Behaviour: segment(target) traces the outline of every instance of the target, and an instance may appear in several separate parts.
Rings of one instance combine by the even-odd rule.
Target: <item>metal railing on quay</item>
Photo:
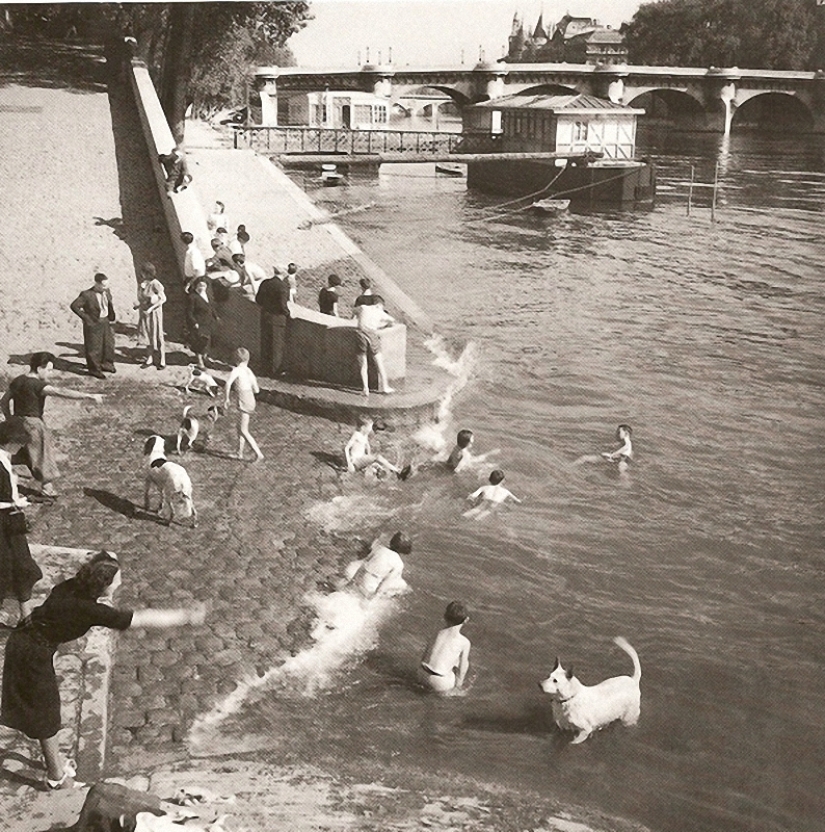
[[[339,128],[302,127],[286,126],[256,126],[236,128],[234,147],[245,146],[261,152],[287,154],[291,153],[346,154],[352,155],[395,152],[416,154],[429,153],[437,154],[461,152],[464,148],[463,136],[459,133],[426,131],[384,130],[350,130]]]

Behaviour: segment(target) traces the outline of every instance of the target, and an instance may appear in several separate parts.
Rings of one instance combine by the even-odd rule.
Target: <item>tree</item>
[[[823,62],[825,16],[813,0],[661,0],[661,2],[643,4],[624,29],[630,61],[637,64],[732,67],[765,69],[814,70]]]
[[[281,51],[291,35],[300,30],[311,17],[308,3],[303,0],[285,2],[217,2],[0,4],[0,16],[5,31],[31,36],[62,37],[72,35],[112,46],[120,44],[125,35],[134,36],[138,43],[138,54],[149,66],[163,107],[176,140],[182,140],[185,110],[197,97],[197,82],[205,82],[211,107],[236,102],[229,100],[221,101],[221,96],[235,94],[241,78],[256,61],[273,62],[273,55],[288,61],[290,53]],[[225,74],[219,84],[212,66],[216,59]]]

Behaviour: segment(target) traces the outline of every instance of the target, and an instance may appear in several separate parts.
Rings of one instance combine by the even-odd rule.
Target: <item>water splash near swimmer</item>
[[[378,644],[380,628],[398,607],[394,597],[377,597],[367,600],[355,592],[344,590],[327,594],[311,593],[305,599],[315,610],[317,618],[311,633],[313,644],[259,676],[251,674],[239,682],[237,688],[206,713],[196,718],[190,730],[188,739],[190,752],[196,756],[226,753],[227,741],[221,737],[221,724],[240,711],[255,692],[276,691],[279,698],[311,698],[336,685],[341,673]]]
[[[451,428],[453,400],[458,392],[465,387],[472,375],[477,359],[477,349],[474,342],[469,342],[457,357],[453,357],[448,350],[443,336],[434,334],[423,344],[434,356],[433,365],[446,370],[454,379],[438,403],[438,410],[434,421],[421,427],[412,437],[419,446],[437,455],[444,454],[448,448],[448,432]]]

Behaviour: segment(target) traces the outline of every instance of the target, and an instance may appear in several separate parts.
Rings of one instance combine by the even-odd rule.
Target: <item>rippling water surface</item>
[[[331,211],[375,202],[375,207],[342,221],[348,233],[430,313],[449,343],[475,343],[473,377],[454,403],[449,432],[471,426],[479,453],[498,446],[508,485],[525,503],[479,524],[461,519],[461,501],[482,474],[420,476],[379,493],[389,526],[410,527],[416,540],[407,575],[415,590],[382,625],[378,642],[324,694],[310,700],[270,690],[240,717],[249,733],[266,730],[270,743],[310,759],[331,753],[466,775],[579,803],[663,830],[820,830],[825,816],[825,611],[823,492],[825,149],[822,139],[787,141],[737,137],[720,149],[718,137],[648,138],[659,169],[660,199],[654,211],[539,217],[501,199],[467,192],[463,179],[435,178],[432,166],[384,166],[379,177],[356,177],[347,188],[318,190],[315,198]],[[642,716],[637,729],[614,727],[573,748],[558,741],[537,681],[547,675],[558,653],[586,684],[632,669],[610,638],[624,634],[642,656]],[[409,682],[422,646],[453,597],[469,603],[475,681],[468,697],[440,702],[420,695]],[[636,459],[626,481],[608,464],[574,464],[578,457],[612,447],[618,422],[633,424]],[[721,186],[715,224],[708,207],[716,162]],[[692,216],[685,216],[691,164],[697,184]]]

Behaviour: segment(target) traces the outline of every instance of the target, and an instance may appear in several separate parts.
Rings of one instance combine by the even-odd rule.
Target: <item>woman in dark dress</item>
[[[42,578],[42,572],[30,554],[26,533],[26,521],[22,509],[28,505],[28,500],[18,494],[17,479],[12,466],[12,457],[30,442],[31,435],[21,417],[13,416],[0,423],[0,608],[6,597],[14,595],[18,601],[21,620],[32,611],[31,595],[33,586]]]
[[[205,368],[205,359],[211,344],[211,340],[215,323],[219,320],[208,294],[206,278],[197,278],[187,299],[187,318],[190,334],[190,345],[195,355],[197,363],[200,368]]]
[[[39,740],[47,768],[47,787],[57,789],[68,785],[75,772],[74,763],[61,759],[57,736],[60,726],[60,695],[53,662],[55,652],[59,645],[82,637],[93,625],[122,630],[135,627],[160,628],[203,623],[205,616],[204,609],[171,609],[119,610],[110,605],[114,593],[121,583],[120,565],[116,557],[108,552],[99,552],[80,568],[76,576],[55,586],[43,604],[35,609],[9,636],[5,652],[0,709],[0,724],[21,731],[30,738]]]

